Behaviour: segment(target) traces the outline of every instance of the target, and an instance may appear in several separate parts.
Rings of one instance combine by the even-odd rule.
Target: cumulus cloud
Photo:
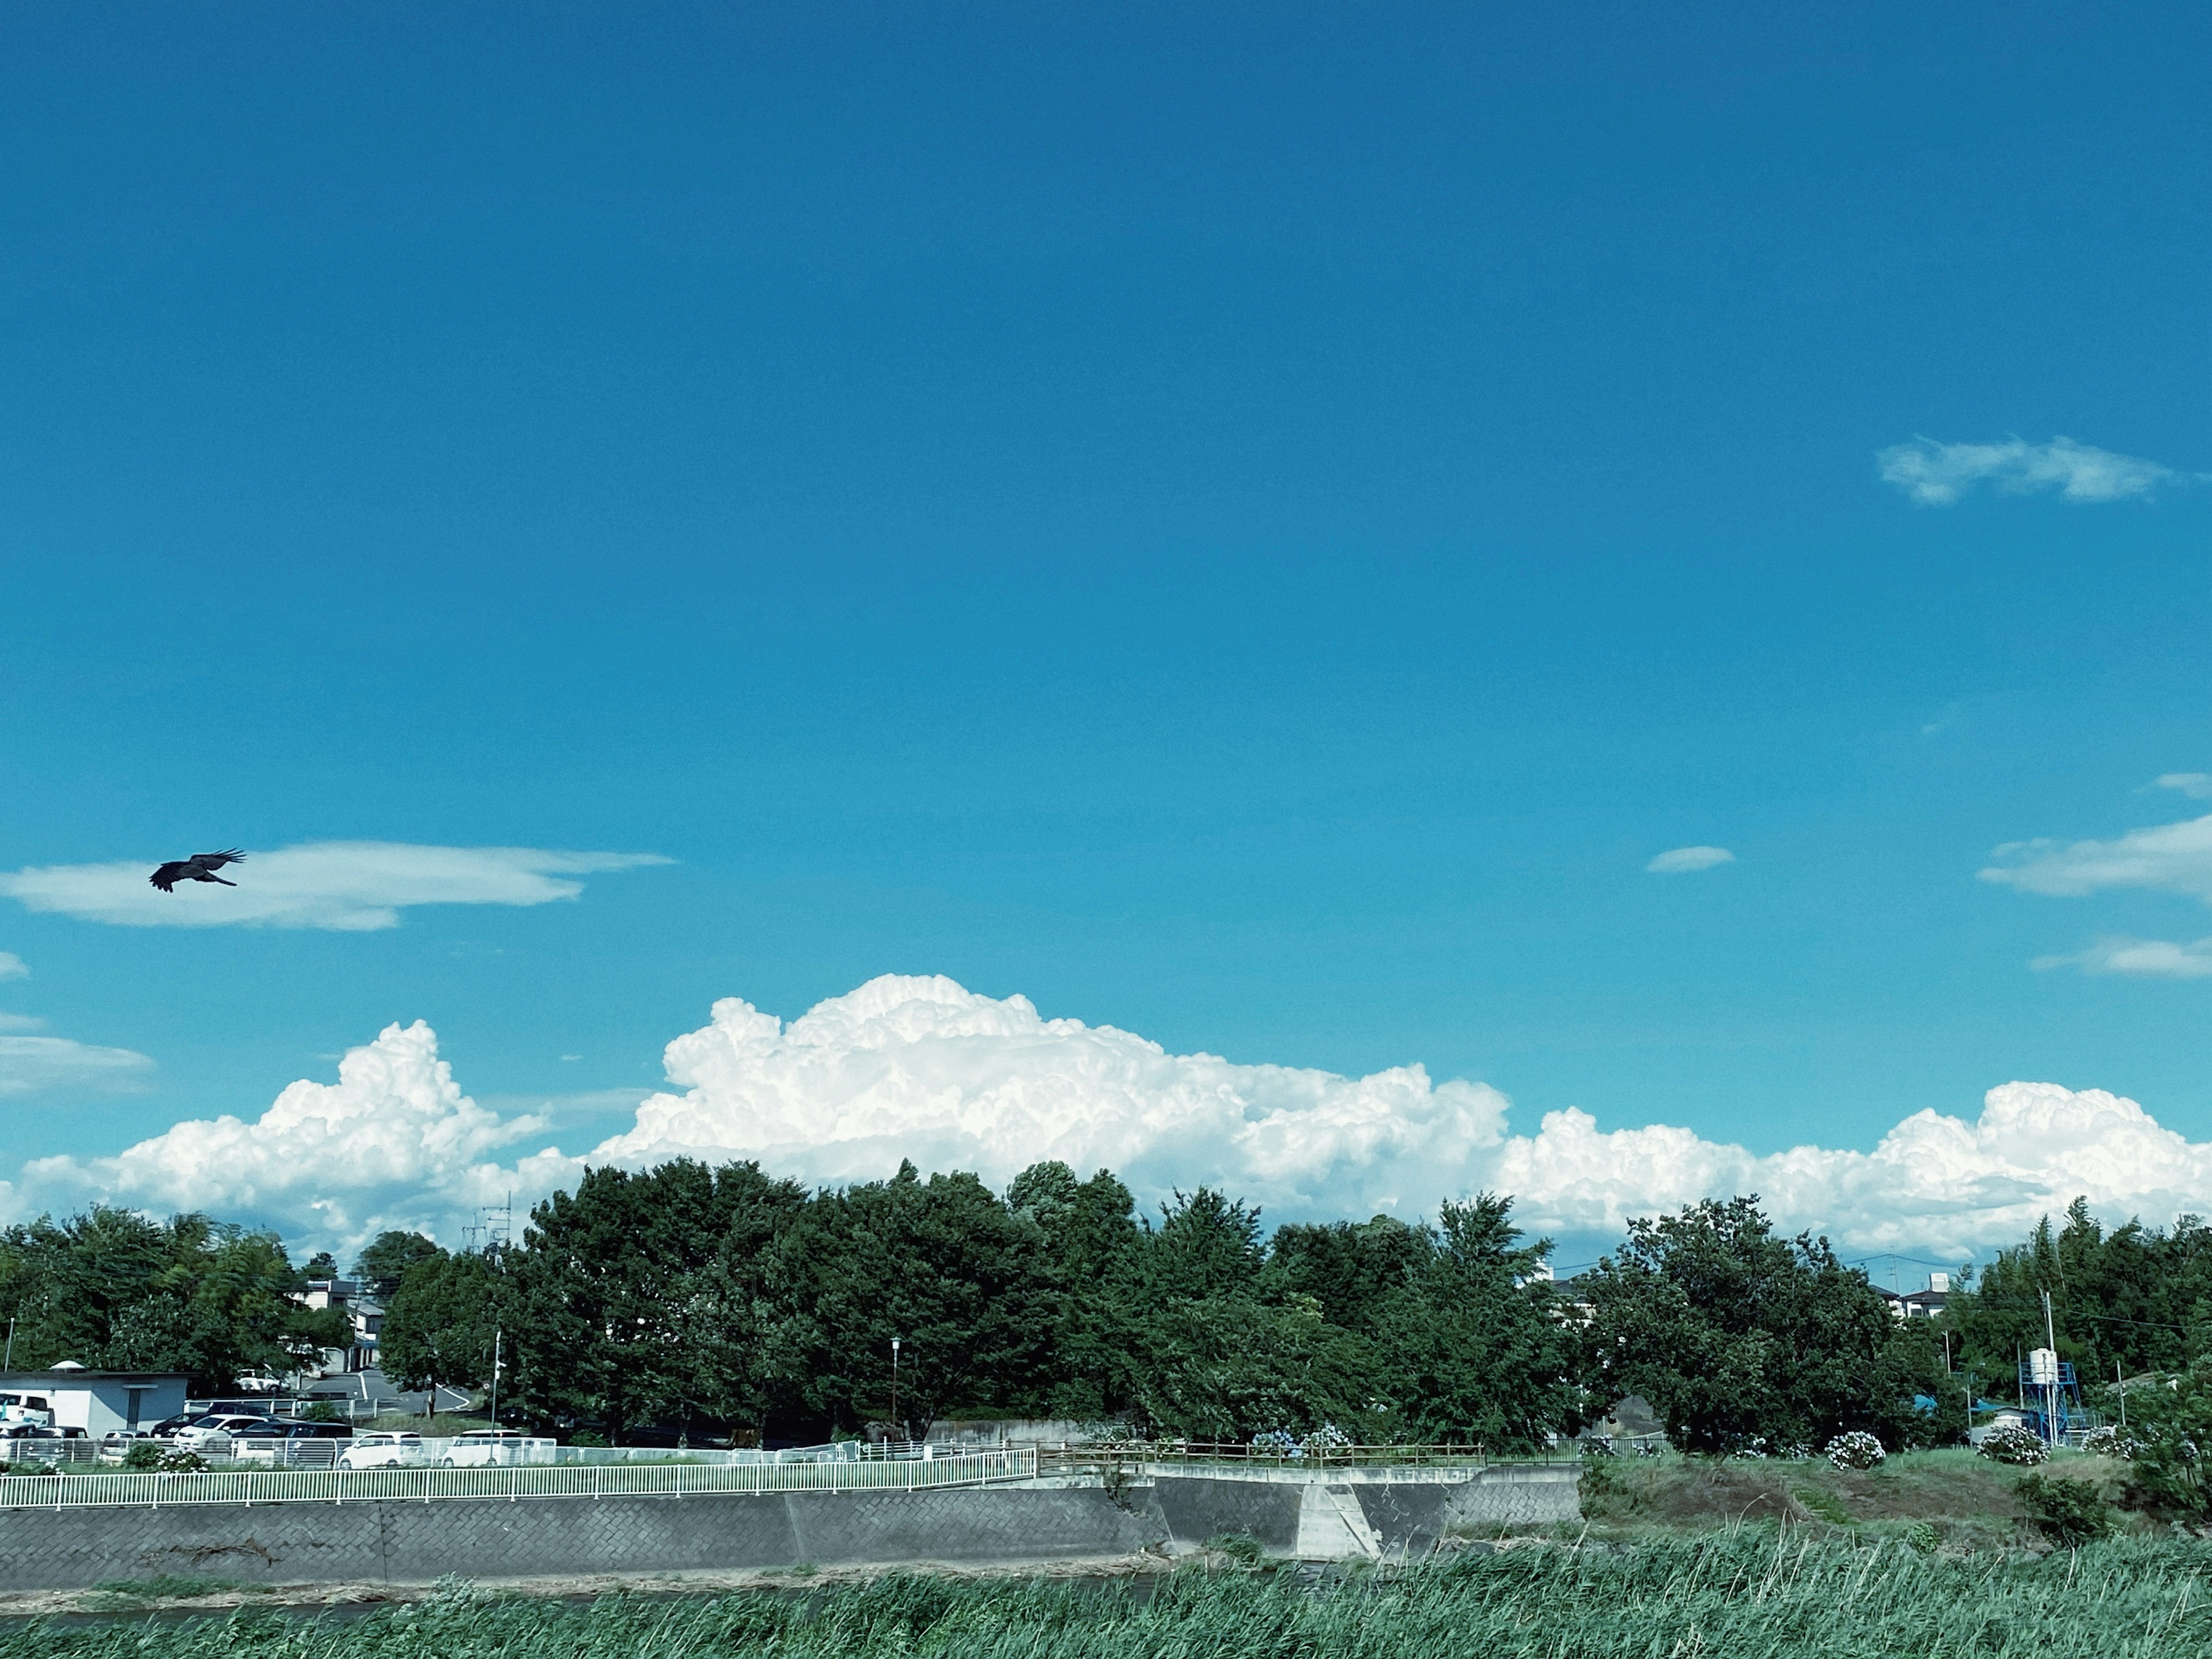
[[[95,1046],[52,1036],[0,1035],[0,1097],[55,1089],[91,1089],[109,1091],[129,1091],[142,1086],[154,1066],[149,1057],[127,1049]],[[18,1016],[0,1017],[0,1031],[36,1030],[43,1022]]]
[[[2162,774],[2155,781],[2155,787],[2178,791],[2191,799],[2198,799],[2212,798],[2212,775],[2200,772]]]
[[[1147,1200],[1206,1181],[1263,1203],[1273,1217],[1432,1214],[1438,1200],[1485,1188],[1513,1193],[1528,1226],[1582,1239],[1616,1234],[1628,1219],[1715,1195],[1758,1192],[1784,1226],[1818,1228],[1855,1247],[1966,1254],[2010,1240],[2081,1193],[2103,1213],[2160,1218],[2212,1208],[2212,1151],[2162,1127],[2132,1100],[2046,1083],[2011,1083],[1990,1091],[1972,1119],[1921,1110],[1895,1125],[1870,1152],[1808,1145],[1764,1155],[1664,1124],[1607,1130],[1582,1109],[1547,1113],[1533,1133],[1512,1133],[1506,1097],[1479,1081],[1434,1081],[1417,1065],[1359,1077],[1170,1052],[1132,1032],[1043,1016],[1024,997],[983,997],[941,977],[884,976],[786,1023],[734,998],[715,1005],[710,1023],[667,1045],[668,1089],[638,1103],[632,1127],[578,1158],[542,1145],[543,1118],[499,1115],[461,1093],[426,1025],[393,1026],[343,1060],[337,1084],[294,1083],[259,1119],[187,1122],[109,1159],[46,1159],[25,1170],[24,1187],[42,1194],[98,1195],[158,1209],[196,1206],[280,1225],[295,1242],[349,1248],[386,1225],[424,1226],[451,1239],[480,1205],[532,1201],[594,1164],[643,1167],[677,1156],[758,1159],[771,1170],[821,1183],[884,1176],[907,1157],[926,1170],[972,1170],[996,1186],[1042,1158],[1117,1170]]]
[[[2081,896],[2113,888],[2142,888],[2182,893],[2212,903],[2212,814],[2189,821],[2134,830],[2112,841],[2085,840],[2066,843],[2044,838],[1999,846],[1992,855],[1998,862],[1978,872],[1981,879],[2045,896]]]
[[[2212,938],[2187,944],[2153,939],[2114,938],[2103,939],[2080,954],[2047,956],[2036,958],[2030,965],[2039,970],[2076,965],[2087,974],[2176,979],[2212,978]]]
[[[2161,484],[2193,483],[2202,480],[2156,463],[2094,447],[2060,435],[2046,444],[2032,444],[2015,437],[1995,443],[1940,443],[1923,437],[1879,451],[1876,459],[1881,477],[1922,505],[1948,506],[1985,482],[2008,494],[2057,490],[2064,499],[2081,504],[2148,497]]]
[[[169,895],[151,888],[147,877],[159,859],[102,864],[33,867],[0,874],[0,892],[32,909],[121,926],[260,926],[368,932],[397,927],[401,908],[430,904],[535,905],[576,897],[583,890],[574,876],[672,862],[657,854],[556,851],[525,848],[460,848],[377,842],[332,842],[302,844],[256,855],[243,868],[228,872],[237,888],[186,883]]]
[[[0,981],[28,977],[29,969],[21,958],[10,952],[0,951]]]
[[[1680,848],[1661,853],[1650,860],[1645,868],[1648,872],[1667,874],[1698,872],[1735,861],[1735,855],[1727,848],[1711,846],[1698,845]]]
[[[1359,1079],[1279,1066],[1236,1064],[1211,1054],[1176,1055],[1129,1031],[1042,1017],[1024,997],[991,1000],[944,978],[886,975],[820,1005],[788,1025],[735,998],[715,1004],[711,1024],[669,1043],[664,1060],[669,1080],[684,1091],[654,1094],[638,1107],[635,1128],[597,1148],[594,1159],[636,1164],[681,1152],[698,1156],[740,1154],[822,1181],[882,1175],[908,1157],[925,1168],[972,1170],[999,1183],[1036,1160],[1057,1158],[1082,1170],[1108,1165],[1143,1188],[1228,1183],[1277,1206],[1419,1211],[1433,1203],[1436,1170],[1462,1166],[1500,1133],[1507,1102],[1486,1085],[1459,1081],[1434,1085],[1420,1066],[1395,1067]]]
[[[280,1224],[287,1232],[352,1244],[388,1226],[453,1225],[475,1206],[500,1202],[517,1180],[542,1194],[573,1167],[553,1153],[554,1169],[528,1157],[503,1171],[489,1155],[544,1130],[544,1120],[526,1115],[503,1119],[464,1096],[438,1054],[435,1033],[419,1019],[410,1026],[388,1025],[374,1042],[343,1055],[336,1084],[295,1081],[252,1122],[232,1115],[184,1121],[109,1158],[48,1158],[25,1165],[23,1188],[95,1196],[161,1211],[196,1209]]]

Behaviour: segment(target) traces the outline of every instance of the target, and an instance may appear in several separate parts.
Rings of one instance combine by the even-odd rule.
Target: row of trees
[[[1204,1188],[1140,1218],[1127,1188],[1108,1171],[1084,1180],[1059,1163],[1031,1167],[1000,1196],[969,1175],[921,1176],[909,1164],[893,1179],[813,1194],[744,1163],[715,1169],[681,1160],[641,1174],[603,1169],[537,1208],[520,1244],[491,1253],[423,1254],[392,1297],[382,1340],[386,1367],[416,1385],[488,1383],[495,1331],[508,1362],[501,1395],[520,1416],[624,1436],[646,1425],[807,1438],[894,1418],[915,1425],[957,1412],[1121,1420],[1149,1432],[1224,1440],[1334,1426],[1364,1439],[1472,1440],[1509,1449],[1573,1432],[1623,1394],[1643,1394],[1680,1443],[1717,1451],[1817,1445],[1847,1428],[1871,1427],[1892,1445],[1956,1437],[1965,1404],[1924,1322],[1901,1328],[1862,1273],[1840,1263],[1824,1239],[1779,1237],[1752,1199],[1708,1204],[1636,1226],[1623,1249],[1568,1287],[1548,1279],[1549,1241],[1523,1239],[1501,1196],[1443,1206],[1433,1225],[1389,1219],[1281,1226],[1264,1235],[1258,1210]],[[894,1409],[892,1338],[901,1340]]]
[[[2168,1229],[2101,1226],[2081,1201],[1975,1274],[1963,1269],[1944,1317],[1907,1322],[1821,1238],[1779,1236],[1751,1198],[1633,1223],[1623,1247],[1568,1285],[1547,1277],[1548,1241],[1523,1239],[1504,1197],[1445,1205],[1432,1224],[1376,1219],[1262,1229],[1258,1210],[1204,1188],[1143,1217],[1118,1178],[1039,1164],[998,1194],[969,1175],[919,1175],[812,1193],[750,1165],[675,1162],[643,1173],[602,1169],[537,1207],[520,1242],[487,1252],[448,1252],[419,1234],[385,1234],[356,1265],[386,1296],[386,1369],[410,1384],[488,1385],[495,1333],[503,1334],[503,1399],[520,1417],[626,1438],[647,1428],[799,1437],[965,1412],[1123,1420],[1143,1431],[1212,1439],[1336,1426],[1364,1438],[1475,1439],[1511,1448],[1572,1432],[1626,1393],[1644,1395],[1678,1444],[1718,1452],[1816,1447],[1847,1428],[1869,1428],[1891,1446],[1954,1439],[1964,1425],[1968,1379],[2002,1398],[2020,1351],[2042,1343],[2046,1291],[2059,1349],[2087,1379],[2179,1371],[2212,1353],[2212,1229],[2187,1216]],[[276,1237],[187,1214],[162,1222],[106,1208],[0,1233],[0,1303],[16,1364],[185,1370],[207,1392],[350,1341],[343,1313],[306,1310],[295,1293],[338,1265],[325,1255],[295,1269]],[[891,1339],[902,1340],[894,1414]]]
[[[285,1371],[325,1347],[347,1347],[354,1340],[349,1319],[342,1310],[311,1310],[293,1297],[304,1280],[274,1234],[218,1223],[193,1213],[157,1222],[128,1211],[101,1207],[59,1223],[46,1218],[0,1232],[0,1315],[7,1322],[7,1360],[18,1368],[37,1368],[69,1361],[96,1369],[185,1372],[197,1390],[228,1389],[243,1374]]]

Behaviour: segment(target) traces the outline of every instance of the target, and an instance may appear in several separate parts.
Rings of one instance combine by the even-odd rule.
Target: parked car
[[[334,1443],[351,1440],[352,1431],[347,1425],[287,1419],[265,1419],[259,1424],[235,1431],[231,1436],[231,1455],[238,1460],[270,1464],[327,1468],[332,1466],[342,1448]]]
[[[204,1455],[229,1455],[234,1437],[247,1429],[271,1423],[274,1419],[263,1416],[211,1413],[194,1421],[172,1437],[176,1446]]]
[[[440,1461],[441,1467],[462,1468],[512,1464],[538,1461],[538,1448],[552,1443],[528,1437],[516,1431],[487,1430],[467,1432],[455,1438]]]
[[[184,1430],[198,1423],[210,1414],[204,1412],[187,1412],[162,1419],[143,1431],[147,1437],[162,1441],[172,1441]]]
[[[58,1429],[35,1424],[13,1423],[0,1425],[0,1462],[14,1463],[27,1460],[48,1461],[61,1454],[58,1443],[82,1438],[83,1431],[76,1428]]]
[[[272,1376],[256,1375],[246,1375],[236,1378],[237,1386],[240,1392],[250,1395],[274,1395],[282,1391],[284,1386],[281,1380]]]
[[[9,1391],[0,1393],[0,1421],[10,1425],[27,1424],[32,1425],[51,1427],[53,1422],[50,1400],[46,1395]]]
[[[350,1443],[337,1453],[336,1467],[349,1469],[421,1466],[427,1459],[421,1435],[410,1431],[373,1431],[356,1434]]]

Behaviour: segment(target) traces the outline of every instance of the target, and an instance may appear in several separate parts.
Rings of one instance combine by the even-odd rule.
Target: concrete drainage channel
[[[1249,1537],[1267,1555],[1313,1561],[1402,1560],[1426,1553],[1448,1533],[1553,1523],[1577,1519],[1576,1468],[1565,1463],[1449,1472],[1334,1469],[1312,1475],[1251,1471],[1224,1475],[1158,1472],[1119,1491],[1040,1482],[905,1492],[611,1498],[593,1502],[504,1499],[113,1507],[0,1510],[0,1591],[64,1590],[174,1573],[207,1576],[252,1585],[428,1583],[447,1575],[492,1579],[770,1570],[796,1566],[953,1565],[1108,1560],[1147,1551],[1184,1553],[1229,1535]]]
[[[1492,1466],[1469,1471],[1340,1468],[1310,1474],[1239,1471],[1235,1475],[1153,1474],[1151,1495],[1170,1548],[1198,1547],[1224,1535],[1247,1535],[1267,1554],[1309,1561],[1408,1559],[1426,1553],[1448,1534],[1579,1521],[1577,1467],[1561,1463]]]

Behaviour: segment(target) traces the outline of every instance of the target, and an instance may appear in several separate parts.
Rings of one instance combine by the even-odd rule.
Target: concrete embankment
[[[754,1569],[816,1565],[1052,1560],[1129,1554],[1158,1540],[1158,1528],[1098,1490],[998,1488],[913,1492],[748,1495],[558,1500],[400,1502],[0,1510],[0,1589],[65,1589],[169,1574],[201,1575],[255,1583],[429,1582],[448,1574],[489,1578]]]
[[[799,1566],[1098,1561],[1150,1549],[1183,1550],[1242,1533],[1272,1554],[1310,1559],[1401,1559],[1428,1552],[1445,1534],[1576,1519],[1575,1469],[1565,1466],[1492,1468],[1443,1480],[1389,1471],[1332,1471],[1323,1477],[1158,1474],[1115,1494],[1097,1486],[1003,1486],[904,1492],[546,1499],[471,1499],[0,1510],[0,1590],[65,1589],[173,1574],[217,1577],[248,1584],[424,1583],[449,1574],[488,1579],[768,1570]]]

